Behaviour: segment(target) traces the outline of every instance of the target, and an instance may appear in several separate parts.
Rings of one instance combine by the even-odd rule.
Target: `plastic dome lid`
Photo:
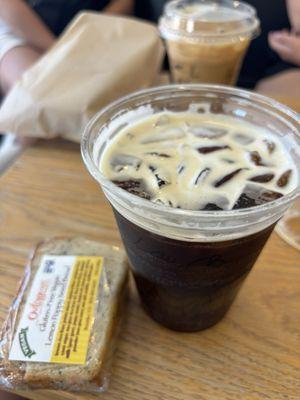
[[[162,37],[168,39],[175,39],[183,38],[193,40],[226,40],[244,36],[252,38],[258,35],[260,24],[256,14],[256,10],[251,6],[244,2],[228,0],[175,0],[166,4],[163,14],[159,22],[159,27]]]

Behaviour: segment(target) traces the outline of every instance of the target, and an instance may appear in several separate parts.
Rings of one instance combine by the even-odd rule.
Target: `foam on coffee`
[[[156,203],[178,208],[193,210],[228,210],[256,206],[279,198],[295,189],[298,182],[298,176],[291,157],[280,140],[268,130],[237,119],[233,117],[214,114],[207,112],[199,113],[191,111],[185,112],[164,112],[145,117],[121,129],[105,152],[100,167],[101,171],[113,182],[127,191]]]

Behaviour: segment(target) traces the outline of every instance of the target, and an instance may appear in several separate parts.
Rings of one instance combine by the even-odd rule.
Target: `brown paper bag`
[[[93,114],[111,101],[132,91],[150,86],[157,77],[160,70],[164,52],[163,47],[155,26],[132,18],[119,17],[93,13],[81,13],[48,53],[23,75],[21,79],[12,89],[2,104],[0,111],[0,132],[11,132],[26,136],[51,138],[59,135],[70,140],[79,141],[84,127]]]

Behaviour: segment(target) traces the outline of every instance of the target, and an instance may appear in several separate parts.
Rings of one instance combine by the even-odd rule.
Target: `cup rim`
[[[292,191],[275,200],[261,205],[239,209],[231,210],[206,211],[202,210],[190,210],[173,208],[165,205],[157,204],[130,193],[111,182],[100,170],[95,164],[92,156],[89,151],[89,142],[90,134],[98,120],[111,112],[115,109],[131,100],[140,98],[146,95],[155,93],[160,94],[166,93],[170,90],[184,91],[189,89],[196,90],[211,91],[239,96],[245,99],[256,100],[256,101],[281,110],[286,116],[291,118],[296,124],[300,124],[300,115],[290,108],[273,99],[267,97],[263,95],[246,90],[232,87],[226,85],[204,84],[168,84],[154,87],[133,92],[112,102],[95,114],[88,123],[85,128],[82,136],[81,145],[81,154],[85,165],[88,171],[101,186],[110,193],[114,193],[119,198],[123,198],[132,203],[137,203],[146,209],[154,211],[161,211],[172,216],[181,216],[217,219],[227,220],[237,216],[244,217],[266,212],[270,210],[286,206],[300,195],[300,188],[299,181],[297,187]],[[105,138],[100,138],[101,144],[105,142]],[[297,134],[300,138],[299,130]]]
[[[201,40],[205,41],[211,39],[219,40],[231,38],[238,38],[242,35],[250,35],[252,40],[260,34],[260,22],[257,16],[256,9],[245,1],[221,0],[225,5],[233,10],[237,10],[241,6],[247,13],[244,18],[238,19],[241,21],[245,20],[250,17],[253,20],[250,26],[241,27],[240,30],[232,32],[222,33],[214,32],[216,33],[197,32],[179,31],[169,26],[166,22],[167,17],[173,17],[175,18],[193,22],[201,21],[199,17],[191,15],[181,18],[174,10],[177,4],[181,3],[183,0],[172,0],[167,3],[164,8],[164,12],[159,20],[159,30],[162,38],[167,39],[179,40],[180,38],[184,39],[201,41]]]
[[[232,0],[221,0],[225,7],[230,7],[230,8],[235,10],[239,8],[241,6],[247,11],[249,16],[256,16],[256,9],[252,5],[247,3],[248,2],[237,0],[238,1]],[[172,0],[168,2],[167,2],[165,6],[166,14],[171,14],[171,12],[175,12],[173,10],[176,5],[181,2],[187,0]],[[197,20],[200,18],[194,15],[188,15],[188,18]],[[213,1],[217,2],[214,0],[201,0],[204,1]]]

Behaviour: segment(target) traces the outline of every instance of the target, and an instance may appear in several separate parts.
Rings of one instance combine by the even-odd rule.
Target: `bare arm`
[[[110,3],[104,10],[104,12],[116,14],[131,14],[133,11],[134,5],[134,1],[132,0],[114,0],[110,2]]]
[[[33,10],[22,0],[0,0],[0,17],[11,27],[14,32],[23,38],[34,47],[43,51],[47,50],[53,43],[55,39],[54,35],[52,33]]]
[[[298,33],[300,33],[300,1],[298,0],[286,0],[287,2],[288,12],[290,20],[290,22],[292,26],[292,30]]]

